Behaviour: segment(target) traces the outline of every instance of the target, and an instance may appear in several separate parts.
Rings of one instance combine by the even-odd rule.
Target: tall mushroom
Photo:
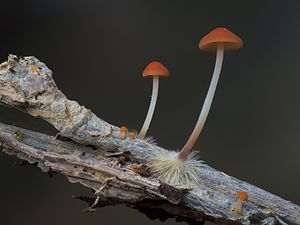
[[[222,27],[220,27],[213,30],[200,40],[199,47],[201,50],[209,52],[217,52],[215,66],[212,78],[207,95],[197,122],[191,135],[186,143],[178,155],[179,159],[184,161],[187,160],[188,156],[199,136],[201,132],[209,112],[212,102],[217,85],[222,66],[224,51],[232,51],[240,49],[243,45],[242,40],[236,35],[227,29]]]
[[[140,139],[145,137],[147,132],[154,113],[155,107],[157,101],[159,85],[159,77],[167,77],[169,76],[169,72],[167,68],[160,63],[156,61],[153,61],[147,65],[143,72],[143,77],[147,77],[151,76],[153,79],[153,83],[151,100],[147,115],[139,135]]]
[[[195,154],[190,154],[191,150],[200,134],[208,114],[214,95],[221,70],[224,51],[236,50],[242,47],[243,43],[240,38],[225,28],[216,28],[216,29],[207,34],[204,38],[202,38],[199,44],[200,49],[206,51],[217,52],[216,62],[212,79],[205,101],[198,120],[194,129],[189,139],[179,153],[174,151],[167,151],[159,150],[150,162],[149,167],[151,172],[161,180],[172,185],[186,186],[191,187],[198,184],[199,180],[199,175],[201,171],[201,162],[195,157]]]

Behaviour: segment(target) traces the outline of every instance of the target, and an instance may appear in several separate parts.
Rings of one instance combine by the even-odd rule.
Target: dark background
[[[151,79],[142,79],[141,73],[146,64],[153,60],[159,60],[170,69],[171,75],[168,79],[161,79],[161,83],[158,104],[149,133],[157,139],[160,145],[170,149],[179,149],[189,136],[197,119],[209,85],[215,59],[213,54],[202,53],[198,48],[199,39],[216,26],[225,26],[244,39],[244,48],[237,52],[226,53],[224,65],[212,108],[203,132],[197,144],[203,159],[212,166],[233,176],[263,188],[300,205],[300,184],[299,173],[300,141],[299,137],[300,127],[300,69],[299,65],[300,39],[300,1],[220,1],[180,0],[166,1],[135,0],[85,1],[63,0],[39,1],[1,1],[0,14],[1,27],[0,38],[0,57],[3,62],[9,53],[20,55],[34,55],[47,64],[53,71],[53,76],[59,87],[67,96],[90,108],[98,115],[114,125],[124,125],[139,130],[142,125],[149,103],[151,91]],[[107,207],[92,214],[81,212],[86,205],[70,198],[74,194],[80,194],[90,192],[79,185],[70,184],[63,176],[56,175],[51,179],[37,168],[13,166],[15,159],[0,152],[0,175],[1,185],[0,224],[10,225],[29,224],[59,225],[96,224],[163,224],[159,221],[151,221],[142,214],[124,207]],[[0,107],[0,121],[51,134],[56,134],[55,130],[45,122],[11,109]],[[168,220],[165,224],[174,224],[174,220]]]

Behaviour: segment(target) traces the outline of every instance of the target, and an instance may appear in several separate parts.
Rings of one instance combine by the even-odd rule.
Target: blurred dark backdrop
[[[300,138],[300,89],[299,58],[300,46],[300,1],[242,1],[238,0],[210,1],[191,0],[187,1],[114,0],[106,1],[79,0],[23,1],[10,0],[1,2],[0,13],[1,26],[0,41],[0,57],[3,62],[9,53],[20,55],[35,55],[52,69],[58,86],[69,97],[92,109],[95,113],[109,122],[119,126],[123,125],[140,130],[149,104],[152,83],[150,79],[142,79],[141,73],[145,65],[152,60],[160,60],[170,69],[171,75],[168,79],[162,79],[157,108],[149,133],[155,137],[162,146],[172,149],[180,148],[190,134],[199,114],[211,77],[215,56],[198,51],[198,41],[208,32],[219,25],[229,28],[244,40],[244,48],[239,51],[226,54],[224,65],[214,102],[203,132],[196,146],[201,151],[202,159],[215,168],[265,189],[300,205],[300,181],[299,176]],[[123,207],[108,207],[91,214],[82,213],[85,204],[71,199],[71,195],[89,192],[79,185],[70,184],[63,176],[56,175],[51,179],[37,168],[14,166],[15,158],[0,153],[1,202],[0,207],[1,223],[6,225],[29,224],[59,225],[96,224],[163,224],[159,221],[151,221],[136,211]],[[55,135],[55,130],[45,122],[11,109],[0,107],[0,121]],[[165,224],[173,224],[175,220],[168,220]]]

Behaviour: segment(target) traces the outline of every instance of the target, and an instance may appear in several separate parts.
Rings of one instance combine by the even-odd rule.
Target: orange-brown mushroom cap
[[[124,126],[120,127],[120,132],[128,132],[128,128]]]
[[[239,192],[236,192],[236,197],[239,199],[243,201],[247,201],[248,199],[248,193],[243,191]]]
[[[243,41],[236,35],[227,29],[222,27],[219,27],[211,31],[204,37],[200,40],[199,44],[199,48],[204,51],[215,52],[217,49],[217,45],[221,43],[225,44],[224,45],[224,50],[227,51],[232,51],[240,49],[243,45]]]
[[[168,77],[169,75],[169,70],[163,65],[160,62],[154,61],[150,63],[146,66],[146,67],[143,72],[143,77],[152,76],[157,76]]]

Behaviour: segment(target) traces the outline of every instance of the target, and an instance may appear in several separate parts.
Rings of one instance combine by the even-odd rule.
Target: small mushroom
[[[207,95],[197,122],[191,135],[186,143],[178,155],[178,158],[184,161],[187,160],[188,156],[199,136],[201,132],[207,118],[212,102],[217,85],[222,66],[224,51],[232,51],[240,49],[243,45],[242,40],[236,35],[227,29],[222,27],[220,27],[213,30],[200,40],[199,47],[201,50],[209,52],[217,52],[215,66],[212,78]]]
[[[121,139],[125,139],[126,137],[126,133],[128,132],[128,128],[124,126],[120,128],[119,138]]]
[[[243,191],[239,192],[236,192],[237,201],[236,202],[233,208],[231,209],[235,212],[239,214],[242,214],[243,210],[242,211],[243,203],[243,202],[248,201],[248,193]]]
[[[135,132],[131,132],[129,133],[130,139],[135,139],[135,134],[136,136]]]
[[[152,119],[155,108],[155,106],[157,101],[159,85],[159,77],[167,77],[169,76],[169,72],[167,68],[163,65],[157,61],[153,61],[147,65],[143,72],[143,77],[147,77],[151,76],[153,79],[152,95],[150,104],[147,115],[139,135],[140,138],[144,138],[149,128],[150,123]]]

